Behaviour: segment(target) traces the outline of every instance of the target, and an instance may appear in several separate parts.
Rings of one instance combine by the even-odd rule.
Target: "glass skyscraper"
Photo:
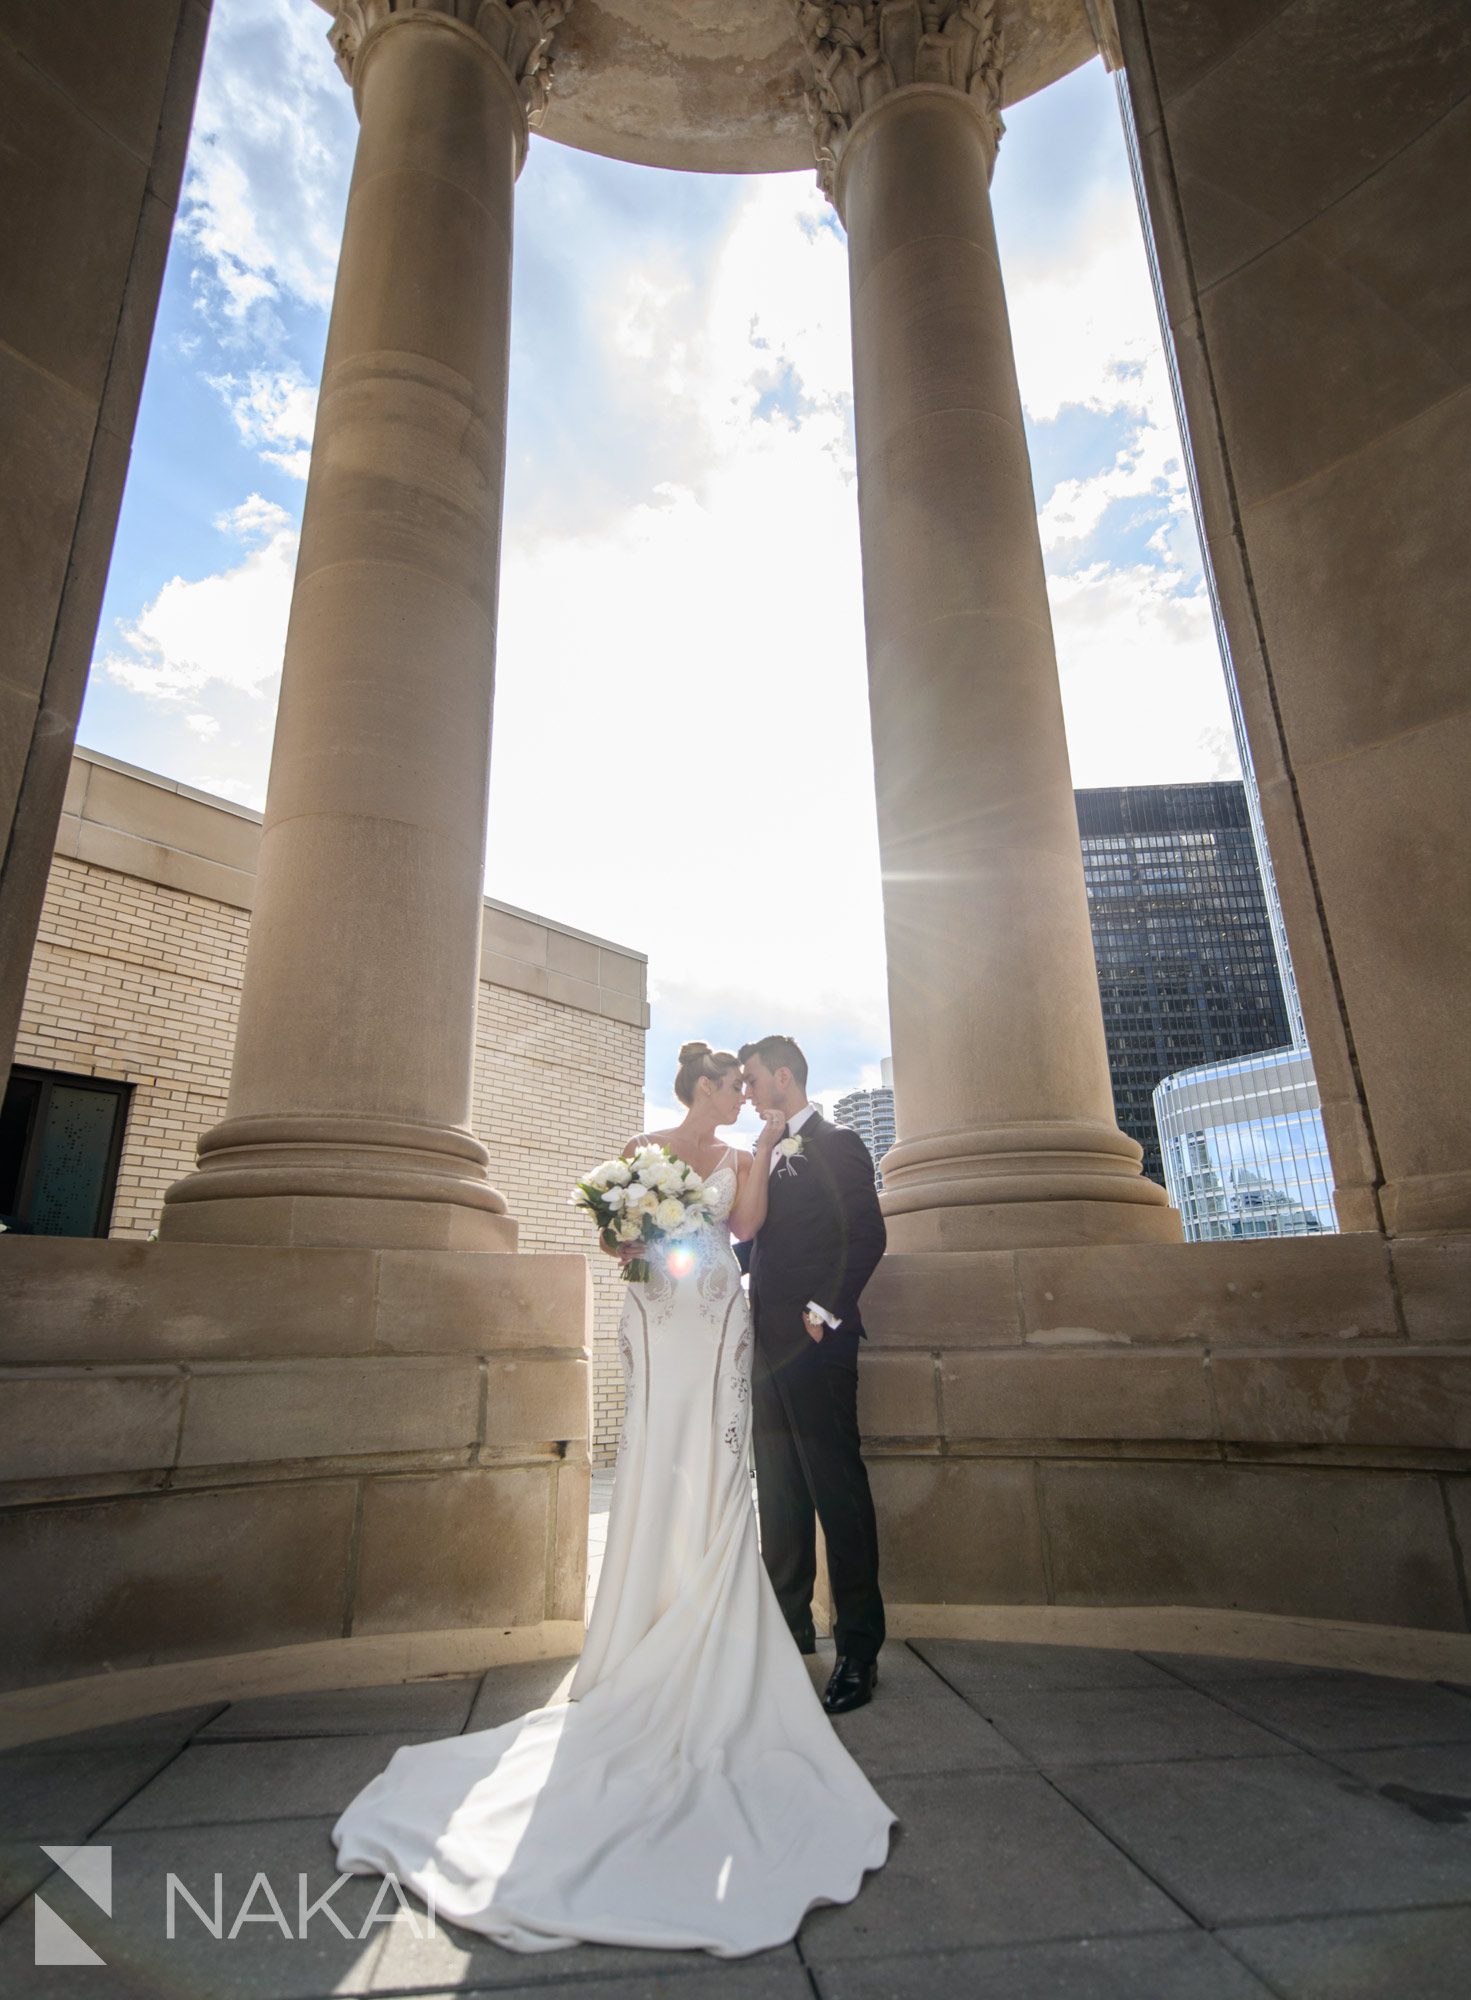
[[[1144,1175],[1159,1180],[1164,1170],[1153,1099],[1156,1086],[1174,1072],[1280,1049],[1292,1036],[1245,790],[1240,782],[1083,789],[1075,795],[1117,1119],[1122,1129],[1142,1145]]]
[[[1289,1047],[1252,1057],[1190,1069],[1164,1079],[1153,1093],[1167,1189],[1182,1218],[1187,1242],[1333,1233],[1336,1229],[1333,1183],[1311,1059],[1306,1047]]]

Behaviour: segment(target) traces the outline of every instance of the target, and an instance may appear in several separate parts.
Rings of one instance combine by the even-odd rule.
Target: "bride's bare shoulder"
[[[630,1158],[638,1149],[650,1145],[665,1145],[670,1135],[665,1132],[645,1132],[630,1138],[623,1147],[621,1157]]]

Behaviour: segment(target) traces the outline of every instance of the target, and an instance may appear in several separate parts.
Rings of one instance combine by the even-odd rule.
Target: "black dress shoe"
[[[877,1683],[877,1667],[875,1662],[855,1660],[845,1656],[838,1659],[822,1699],[822,1705],[829,1715],[845,1714],[870,1702]]]

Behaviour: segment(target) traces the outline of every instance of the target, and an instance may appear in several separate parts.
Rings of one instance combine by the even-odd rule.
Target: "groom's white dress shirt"
[[[818,1105],[808,1102],[787,1121],[787,1136],[797,1136],[802,1125],[819,1109]],[[838,1329],[840,1320],[827,1309],[814,1301],[808,1300],[806,1310],[825,1324],[830,1329]],[[768,1166],[768,1175],[774,1173],[781,1155],[774,1147]]]

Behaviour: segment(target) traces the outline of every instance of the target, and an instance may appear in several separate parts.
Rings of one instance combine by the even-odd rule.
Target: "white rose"
[[[707,1218],[701,1208],[697,1206],[685,1208],[681,1221],[670,1233],[678,1237],[684,1237],[693,1234]]]
[[[658,1206],[659,1197],[655,1191],[635,1181],[625,1193],[624,1213],[632,1217],[639,1217],[654,1210]]]
[[[637,1240],[642,1233],[640,1221],[625,1219],[615,1226],[616,1239],[620,1242],[631,1242]]]
[[[678,1195],[684,1184],[685,1174],[683,1169],[675,1163],[667,1162],[659,1173],[654,1183],[663,1195]]]
[[[671,1197],[660,1201],[655,1211],[655,1221],[662,1230],[673,1231],[683,1222],[685,1214],[683,1204]]]
[[[785,1138],[778,1143],[777,1151],[781,1155],[788,1158],[800,1154],[802,1150],[802,1141],[800,1135],[793,1135]]]
[[[628,1163],[621,1159],[610,1160],[605,1168],[598,1171],[606,1173],[607,1184],[618,1187],[625,1187],[633,1176]]]

